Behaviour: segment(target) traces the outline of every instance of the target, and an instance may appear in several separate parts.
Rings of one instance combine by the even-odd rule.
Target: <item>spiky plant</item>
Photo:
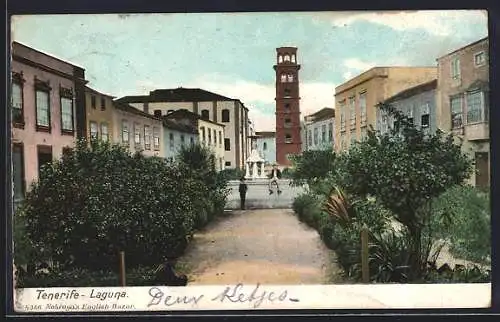
[[[354,203],[349,202],[349,201],[342,189],[336,186],[332,190],[327,198],[324,203],[322,208],[333,220],[343,227],[350,226],[356,216],[356,213],[354,207]]]

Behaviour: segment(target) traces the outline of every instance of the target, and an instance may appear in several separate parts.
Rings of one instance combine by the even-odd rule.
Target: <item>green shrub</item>
[[[221,175],[225,177],[228,180],[241,180],[239,179],[245,175],[245,171],[237,168],[233,168],[231,169],[225,169],[221,171],[220,170]]]
[[[484,264],[490,263],[491,251],[491,216],[489,195],[474,187],[470,186],[454,186],[433,201],[433,223],[435,231],[435,237],[449,240],[451,243],[450,251],[456,257]]]
[[[44,168],[38,181],[33,184],[19,213],[25,222],[26,235],[37,252],[32,261],[38,262],[50,259],[65,268],[77,267],[95,270],[106,270],[116,265],[119,251],[126,251],[128,267],[132,268],[161,262],[165,256],[180,256],[187,244],[186,237],[193,232],[195,209],[190,197],[197,184],[189,183],[180,167],[163,159],[153,157],[147,158],[139,154],[132,156],[121,146],[95,142],[89,146],[81,140],[74,149],[67,153],[59,160]]]

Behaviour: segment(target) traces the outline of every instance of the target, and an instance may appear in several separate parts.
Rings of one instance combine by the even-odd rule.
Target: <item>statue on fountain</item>
[[[250,155],[246,161],[246,170],[245,179],[249,179],[253,180],[258,179],[265,179],[266,177],[264,171],[265,159],[261,157],[257,150],[256,143],[252,143],[252,150]]]

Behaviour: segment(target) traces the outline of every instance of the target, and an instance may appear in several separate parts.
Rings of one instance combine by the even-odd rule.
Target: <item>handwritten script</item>
[[[157,287],[153,287],[149,289],[150,302],[148,303],[148,307],[162,305],[169,307],[180,304],[189,305],[195,307],[203,300],[207,300],[213,302],[228,303],[226,302],[239,303],[249,303],[255,308],[260,307],[264,302],[273,303],[278,303],[286,301],[298,302],[300,300],[288,297],[288,291],[284,290],[280,292],[270,292],[262,288],[260,283],[253,287],[253,289],[249,288],[245,290],[243,284],[240,283],[234,286],[229,286],[216,296],[208,299],[204,294],[200,294],[193,296],[177,296],[166,293],[161,289]]]

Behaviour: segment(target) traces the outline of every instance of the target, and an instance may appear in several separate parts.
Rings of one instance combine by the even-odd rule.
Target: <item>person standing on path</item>
[[[247,185],[245,182],[245,178],[243,177],[241,177],[239,186],[240,200],[240,206],[241,210],[244,210],[245,208],[246,193],[248,189]]]
[[[281,178],[281,171],[278,169],[276,164],[274,164],[271,172],[269,186],[269,193],[270,195],[273,194],[272,184],[274,183],[276,185],[278,194],[281,194],[282,191],[280,190],[278,180],[279,179]]]

